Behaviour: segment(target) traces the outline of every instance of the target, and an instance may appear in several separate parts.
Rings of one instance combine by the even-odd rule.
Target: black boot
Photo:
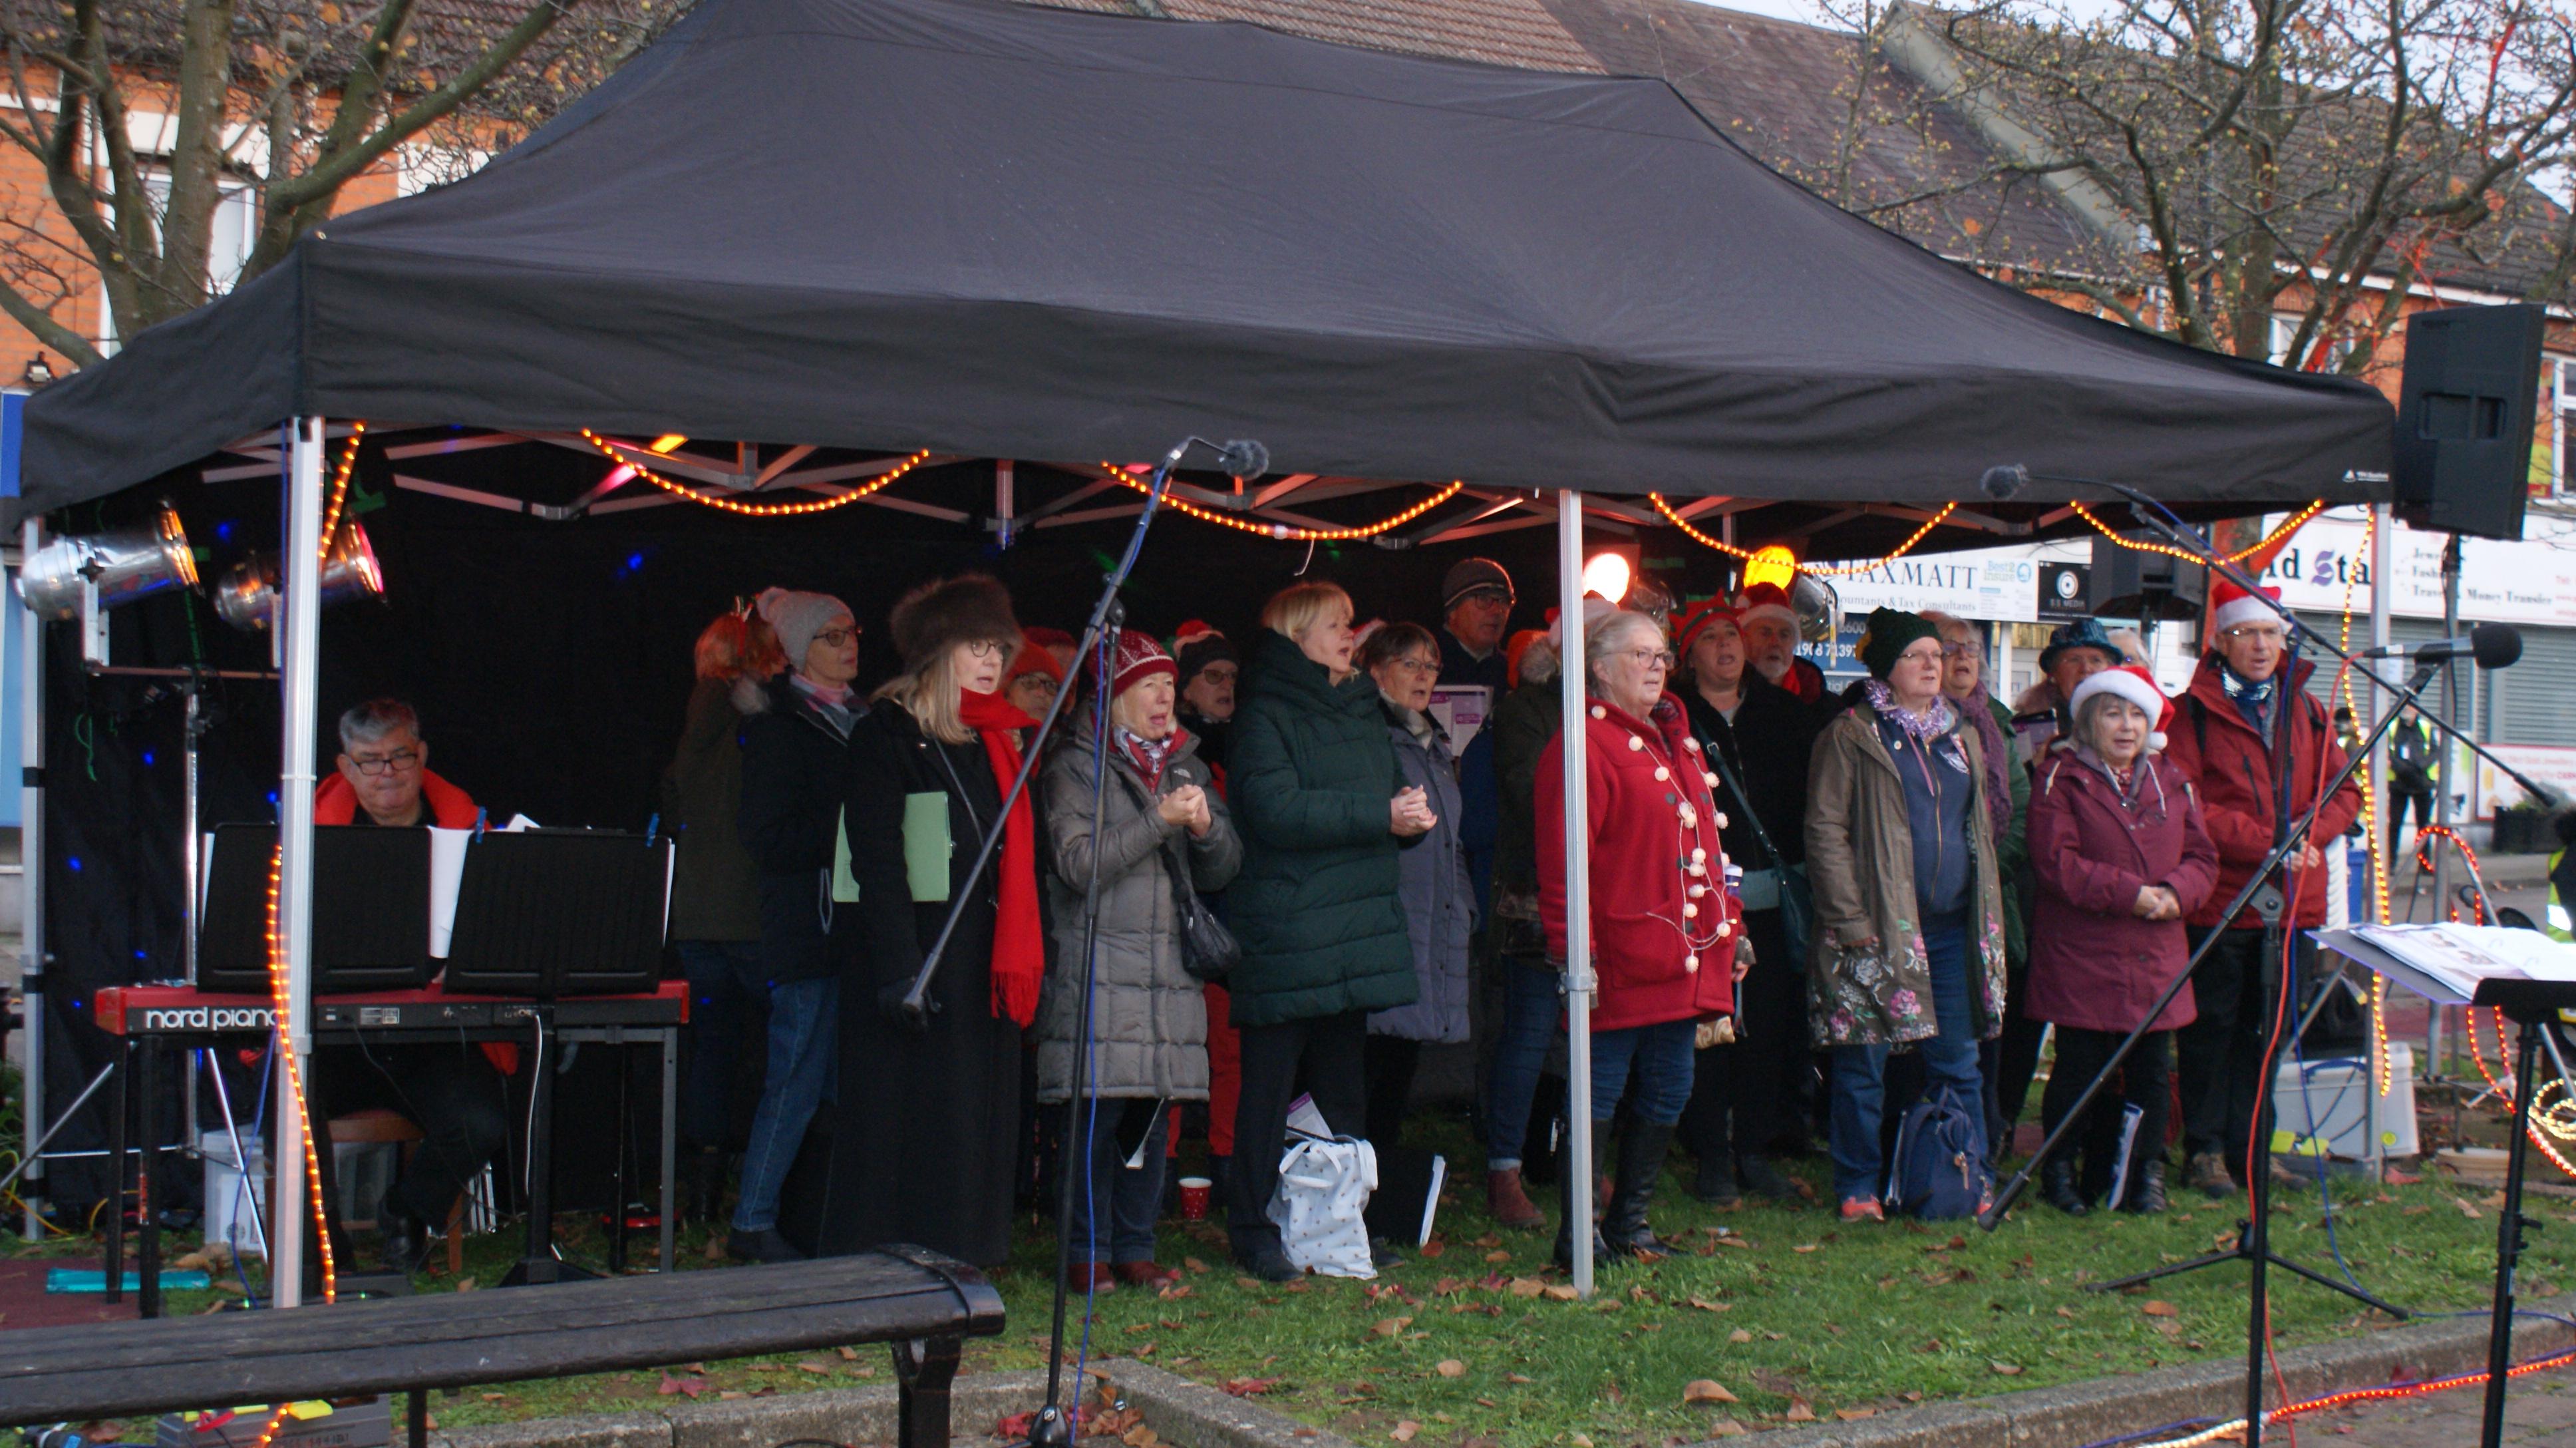
[[[1699,1201],[1723,1210],[1730,1210],[1741,1206],[1743,1199],[1737,1180],[1733,1153],[1721,1150],[1714,1150],[1698,1159],[1690,1194]]]
[[[1613,1254],[1651,1259],[1674,1255],[1678,1249],[1654,1236],[1647,1215],[1664,1167],[1675,1126],[1630,1119],[1619,1141],[1617,1174],[1610,1202],[1604,1215],[1602,1234]]]
[[[2070,1216],[2080,1217],[2089,1214],[2089,1207],[2077,1186],[2075,1162],[2065,1153],[2061,1152],[2049,1158],[2042,1170],[2043,1194],[2051,1205]]]
[[[1739,1150],[1736,1159],[1738,1178],[1744,1190],[1773,1202],[1785,1201],[1797,1196],[1796,1187],[1764,1154]]]
[[[407,1278],[416,1273],[428,1258],[427,1224],[407,1213],[390,1191],[380,1201],[377,1219],[382,1239],[381,1261],[385,1270]]]
[[[2123,1202],[2124,1210],[2140,1214],[2162,1214],[2169,1206],[2165,1180],[2165,1161],[2160,1153],[2142,1153],[2141,1159],[2133,1164],[2131,1180]]]
[[[1578,1190],[1591,1191],[1608,1159],[1613,1122],[1600,1121],[1593,1123],[1591,1135],[1591,1164],[1589,1170],[1561,1171],[1559,1175],[1561,1218],[1554,1253],[1556,1263],[1570,1271],[1573,1265],[1572,1222],[1572,1193]],[[1601,1215],[1596,1212],[1592,1232],[1592,1255],[1596,1264],[1607,1261],[1613,1253],[1603,1236]]]

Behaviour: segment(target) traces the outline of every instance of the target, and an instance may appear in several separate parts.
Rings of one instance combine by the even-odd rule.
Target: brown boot
[[[1544,1215],[1526,1196],[1519,1168],[1488,1171],[1488,1204],[1491,1215],[1504,1227],[1517,1230],[1536,1230],[1545,1227]]]

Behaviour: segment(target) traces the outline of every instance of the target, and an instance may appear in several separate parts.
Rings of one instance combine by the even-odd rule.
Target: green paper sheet
[[[947,794],[934,791],[906,795],[903,827],[905,860],[911,897],[915,904],[946,903],[950,897],[950,865],[953,847]]]

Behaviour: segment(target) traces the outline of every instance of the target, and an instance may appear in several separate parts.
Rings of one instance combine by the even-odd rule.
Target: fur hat
[[[969,573],[920,585],[904,595],[893,608],[888,629],[907,671],[916,670],[945,651],[961,643],[988,641],[1016,649],[1024,638],[1005,588],[989,574]]]
[[[2148,750],[2160,751],[2165,747],[2174,709],[2171,699],[2166,696],[2146,669],[2137,665],[2123,665],[2095,672],[2077,685],[2070,703],[2070,710],[2079,714],[2086,700],[2098,694],[2112,694],[2133,704],[2149,717],[2151,731],[2147,743]]]

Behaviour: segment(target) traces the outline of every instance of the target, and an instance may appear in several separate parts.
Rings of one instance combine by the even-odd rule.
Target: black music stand
[[[314,834],[312,992],[321,995],[421,988],[435,972],[429,950],[430,896],[430,834],[425,828],[316,827]],[[200,927],[198,983],[203,989],[268,997],[271,993],[267,900],[278,832],[274,824],[227,823],[216,827]]]
[[[480,833],[466,850],[445,972],[449,990],[540,998],[649,993],[659,983],[672,868],[671,842],[618,831],[534,830]]]
[[[2513,1126],[2498,1234],[2497,1263],[2480,1442],[2483,1448],[2501,1448],[2515,1302],[2516,1271],[2527,1231],[2542,1224],[2522,1214],[2533,1094],[2545,1036],[2561,1010],[2576,1009],[2576,981],[2549,981],[2523,977],[2492,976],[2481,980],[2472,994],[2463,995],[2454,985],[2418,968],[2348,929],[2311,932],[2316,941],[2439,1005],[2496,1007],[2519,1025]]]

